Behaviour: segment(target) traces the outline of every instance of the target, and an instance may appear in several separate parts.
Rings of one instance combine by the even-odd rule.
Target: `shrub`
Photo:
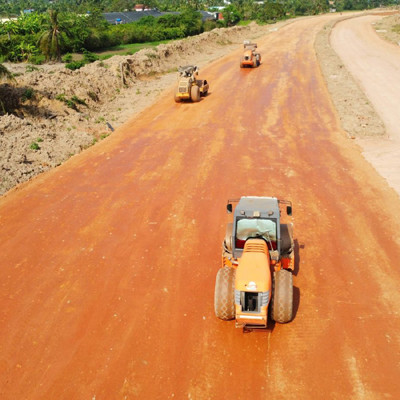
[[[26,88],[21,98],[22,102],[24,102],[29,99],[32,99],[34,96],[34,92],[33,88],[29,87],[27,88]]]
[[[85,62],[82,60],[78,61],[74,61],[66,64],[65,67],[71,70],[75,70],[79,69],[85,65]]]
[[[95,54],[86,50],[84,50],[83,53],[83,59],[85,63],[91,63],[95,61],[99,60],[99,57]]]
[[[74,96],[71,97],[71,101],[75,102],[74,103],[83,105],[87,106],[86,102],[83,100],[74,95]]]
[[[76,104],[72,99],[67,99],[66,98],[65,103],[67,106],[68,107],[75,110],[76,111],[78,111]]]
[[[36,142],[32,142],[30,146],[30,150],[31,149],[35,151],[40,150],[40,147],[38,143]]]
[[[65,94],[60,94],[56,95],[55,99],[61,101],[63,101],[64,103],[65,99]]]
[[[74,95],[69,100],[63,93],[61,94],[56,95],[55,99],[65,103],[67,106],[68,107],[75,110],[75,111],[79,111],[77,107],[77,104],[83,105],[87,106],[86,102],[83,100]]]
[[[26,65],[25,70],[27,71],[25,72],[30,72],[37,71],[40,69],[32,65]]]
[[[66,54],[62,57],[62,61],[65,63],[71,63],[73,60],[72,54],[68,53]]]
[[[32,55],[28,58],[28,62],[35,65],[40,65],[44,63],[45,61],[45,56],[40,54],[41,55]]]
[[[204,23],[204,31],[210,31],[216,28],[217,28],[217,22],[212,20],[206,20]]]

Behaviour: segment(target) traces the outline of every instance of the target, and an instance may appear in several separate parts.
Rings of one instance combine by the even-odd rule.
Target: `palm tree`
[[[58,11],[50,9],[49,12],[50,19],[48,23],[48,26],[46,31],[42,33],[39,39],[39,46],[41,50],[46,57],[46,60],[50,60],[54,59],[60,62],[61,58],[61,48],[64,41],[64,35],[63,28],[58,20]]]

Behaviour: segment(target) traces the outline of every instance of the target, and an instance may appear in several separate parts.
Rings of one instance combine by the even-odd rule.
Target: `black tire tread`
[[[217,274],[215,286],[214,307],[215,313],[217,317],[223,320],[230,320],[235,318],[235,309],[234,298],[235,280],[236,270],[232,268],[228,267],[224,267],[219,270]]]
[[[197,102],[200,101],[200,90],[198,86],[197,85],[193,85],[191,88],[191,93],[190,91],[191,99],[193,102]]]
[[[271,318],[275,321],[279,323],[286,323],[292,320],[293,316],[293,276],[291,272],[287,270],[274,271],[272,285],[271,312]]]

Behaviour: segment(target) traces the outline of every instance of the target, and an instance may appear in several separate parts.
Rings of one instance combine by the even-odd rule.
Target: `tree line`
[[[223,0],[146,0],[146,6],[160,10],[179,11],[179,14],[166,14],[157,18],[147,16],[134,23],[118,25],[110,25],[103,17],[102,12],[131,10],[135,3],[131,0],[61,0],[49,2],[48,0],[0,0],[0,14],[9,16],[18,15],[17,19],[10,19],[0,24],[0,62],[9,61],[16,62],[29,61],[37,65],[45,60],[60,59],[62,54],[73,52],[89,52],[124,44],[150,42],[165,40],[178,39],[197,34],[218,27],[231,26],[243,21],[255,20],[261,23],[266,23],[299,15],[313,15],[329,11],[330,7],[339,11],[372,8],[384,5],[397,4],[400,0],[336,0],[331,4],[326,0],[286,0],[276,1],[232,0],[230,5],[220,10],[224,17],[223,21],[203,21],[201,14],[196,11],[205,9],[214,10],[223,5]]]
[[[167,14],[157,18],[147,16],[136,22],[118,25],[110,25],[98,10],[88,15],[82,15],[70,12],[60,12],[52,9],[43,14],[35,13],[22,14],[15,20],[9,20],[0,25],[0,45],[1,61],[10,61],[14,62],[27,61],[37,64],[45,60],[59,59],[63,53],[93,51],[111,47],[122,44],[138,43],[177,39],[198,34],[204,31],[204,25],[201,14],[191,9],[187,9],[179,14]]]
[[[21,11],[32,9],[39,13],[44,13],[50,8],[57,10],[59,12],[66,12],[85,13],[88,11],[98,10],[102,12],[118,12],[126,10],[132,10],[137,2],[132,0],[19,0],[0,0],[0,15],[5,16],[15,16],[19,15]],[[395,4],[399,4],[399,0],[335,0],[330,2],[327,0],[267,0],[263,3],[269,3],[268,8],[273,4],[280,6],[287,12],[299,15],[313,14],[328,10],[330,6],[338,11],[368,9]],[[226,5],[223,0],[144,0],[139,2],[150,8],[156,8],[162,11],[181,11],[188,7],[197,10],[206,10],[212,8]],[[260,5],[261,1],[251,0],[231,0],[230,3],[243,16],[251,12],[251,9]]]

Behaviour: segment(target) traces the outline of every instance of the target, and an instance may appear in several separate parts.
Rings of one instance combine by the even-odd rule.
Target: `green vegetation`
[[[35,151],[40,150],[40,147],[38,143],[36,142],[32,142],[30,146],[30,150],[31,149]]]
[[[9,80],[13,80],[15,79],[12,73],[2,64],[0,64],[0,81],[4,79]]]
[[[150,48],[158,46],[159,44],[163,44],[171,42],[171,40],[162,40],[160,41],[156,41],[140,43],[121,44],[108,48],[106,48],[100,51],[96,51],[96,53],[99,57],[99,59],[103,60],[108,58],[114,55],[132,55],[137,52],[145,48]]]
[[[54,98],[64,103],[70,108],[75,110],[78,111],[77,105],[83,105],[87,107],[87,105],[85,101],[81,99],[74,95],[69,99],[66,97],[64,93],[60,94],[59,94]]]
[[[30,87],[26,88],[21,98],[21,101],[24,102],[27,100],[33,99],[34,97],[34,89]]]
[[[66,54],[62,57],[62,61],[65,63],[71,63],[73,61],[73,57],[72,54],[68,53]]]
[[[248,25],[253,21],[249,20],[241,20],[243,21],[239,21],[237,25],[240,26],[246,26]]]
[[[74,70],[79,69],[85,65],[86,63],[82,60],[78,61],[73,61],[69,63],[66,64],[65,67],[71,70]]]
[[[59,21],[58,16],[58,11],[50,9],[49,12],[49,19],[45,23],[45,30],[40,35],[38,42],[40,49],[45,56],[47,61],[53,59],[59,61],[61,60],[61,56],[62,48],[65,42],[65,37],[68,33],[68,28],[63,23]]]

